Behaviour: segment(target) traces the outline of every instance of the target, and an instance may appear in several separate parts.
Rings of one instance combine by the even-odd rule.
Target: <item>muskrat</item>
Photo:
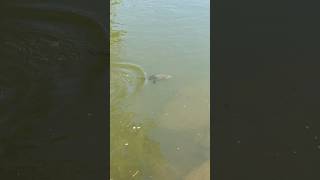
[[[150,76],[149,76],[148,80],[152,81],[154,84],[158,81],[162,80],[166,80],[172,78],[172,76],[171,75],[163,74],[154,74]]]

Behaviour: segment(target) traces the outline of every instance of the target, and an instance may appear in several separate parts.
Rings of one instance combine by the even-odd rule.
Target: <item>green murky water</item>
[[[210,131],[209,127],[210,123],[210,67],[210,47],[209,0],[120,0],[112,2],[111,61],[111,109],[111,179],[116,180],[139,179],[196,180],[209,179],[209,170],[210,148],[209,137]],[[148,76],[158,73],[171,75],[172,78],[154,83],[148,81]]]

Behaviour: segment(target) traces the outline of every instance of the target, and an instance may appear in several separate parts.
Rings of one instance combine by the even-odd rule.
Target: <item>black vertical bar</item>
[[[214,117],[212,134],[213,140],[213,179],[218,180],[231,180],[235,179],[256,180],[271,180],[304,179],[313,180],[320,179],[319,167],[320,163],[320,143],[319,139],[320,127],[319,119],[320,95],[319,97],[320,86],[318,82],[320,77],[319,45],[320,39],[319,31],[320,27],[318,22],[320,15],[318,8],[320,3],[316,1],[262,1],[246,0],[242,1],[230,0],[225,1],[218,0],[214,2],[214,14],[213,18],[214,28],[213,51],[214,97],[213,101],[214,105],[212,113]]]
[[[24,180],[92,180],[104,180],[109,179],[109,67],[109,2],[100,0],[93,1],[83,0],[47,0],[43,1],[31,0],[0,1],[0,179],[9,180],[19,179]]]

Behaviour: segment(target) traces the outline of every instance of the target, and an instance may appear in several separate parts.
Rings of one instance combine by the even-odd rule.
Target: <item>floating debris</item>
[[[134,127],[133,125],[133,129],[136,129],[135,125]]]
[[[310,126],[306,125],[305,128],[306,129],[310,129]]]
[[[137,129],[140,129],[142,127],[138,126]]]
[[[236,143],[239,144],[242,142],[239,140],[237,140]]]
[[[318,140],[320,138],[318,136],[314,136],[314,140]]]
[[[123,145],[128,146],[128,143],[126,143]]]

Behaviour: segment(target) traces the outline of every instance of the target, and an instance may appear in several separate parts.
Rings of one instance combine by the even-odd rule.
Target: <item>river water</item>
[[[209,179],[210,139],[210,22],[209,0],[123,0],[112,5],[111,59],[111,100],[111,176],[112,180],[125,179],[178,179],[192,180]],[[148,81],[148,77],[153,74],[164,74],[173,76],[169,79],[155,82]]]

